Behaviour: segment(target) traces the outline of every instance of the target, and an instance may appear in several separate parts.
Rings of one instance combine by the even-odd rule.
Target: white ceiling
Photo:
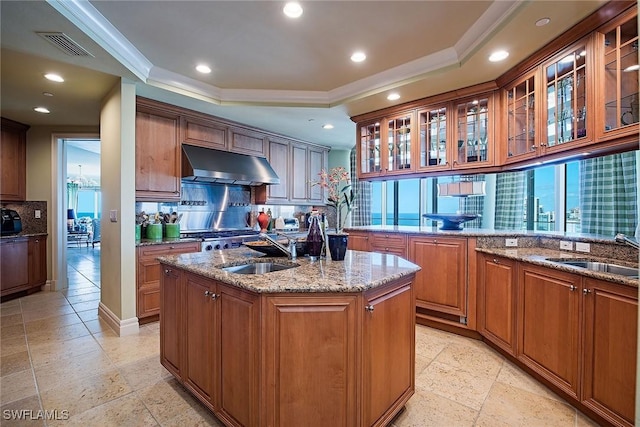
[[[305,13],[296,21],[282,15],[283,1],[49,1],[1,1],[1,116],[32,125],[98,125],[100,101],[121,76],[136,83],[138,94],[335,148],[349,148],[355,144],[355,125],[348,117],[494,79],[508,70],[598,8],[605,1],[364,1],[301,1]],[[42,31],[63,32],[94,56],[76,57],[68,55],[36,34]],[[508,49],[512,55],[502,63],[488,63],[487,56],[497,48]],[[41,77],[52,70],[63,75],[67,82],[55,85]],[[348,59],[357,48],[366,52],[367,60],[357,65]],[[214,72],[205,76],[193,69],[200,62],[208,64]],[[40,115],[31,110],[38,105],[47,105],[52,114]],[[546,16],[552,20],[548,26],[535,27],[535,21]],[[402,96],[393,103],[385,98],[391,89]],[[336,127],[328,132],[320,127],[329,122]],[[46,97],[41,93],[50,91],[54,96]]]

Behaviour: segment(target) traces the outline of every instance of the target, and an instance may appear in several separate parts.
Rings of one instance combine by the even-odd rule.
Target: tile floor
[[[159,362],[159,327],[158,322],[142,326],[137,335],[119,338],[96,316],[100,294],[98,248],[69,249],[69,288],[62,292],[42,292],[1,304],[0,377],[1,426],[52,426],[195,426],[220,425],[212,415],[175,381]],[[394,426],[592,426],[596,424],[481,342],[418,325],[416,332],[416,393],[407,404],[406,409],[394,422]],[[11,418],[12,410],[28,419],[19,421]],[[42,410],[52,419],[43,421]]]

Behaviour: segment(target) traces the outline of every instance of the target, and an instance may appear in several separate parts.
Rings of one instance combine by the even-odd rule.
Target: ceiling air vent
[[[73,56],[94,56],[78,44],[65,34],[60,32],[37,32],[37,34],[45,39],[54,45],[67,54]]]

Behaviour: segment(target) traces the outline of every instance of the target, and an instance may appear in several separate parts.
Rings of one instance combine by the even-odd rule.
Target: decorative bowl
[[[439,221],[442,221],[442,226],[439,228],[442,230],[461,230],[463,222],[471,221],[481,216],[477,214],[423,214],[423,217]]]

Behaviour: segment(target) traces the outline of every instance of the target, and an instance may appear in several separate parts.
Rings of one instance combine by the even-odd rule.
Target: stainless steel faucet
[[[259,236],[261,239],[269,241],[271,243],[281,251],[287,255],[289,259],[294,260],[297,258],[296,239],[290,237],[285,234],[278,232],[275,233],[282,236],[287,239],[288,248],[286,248],[280,243],[266,234],[264,233],[260,233]]]
[[[637,249],[640,249],[640,246],[637,240],[635,239],[630,238],[625,235],[621,233],[617,233],[615,237],[616,242],[623,243],[625,243]]]

